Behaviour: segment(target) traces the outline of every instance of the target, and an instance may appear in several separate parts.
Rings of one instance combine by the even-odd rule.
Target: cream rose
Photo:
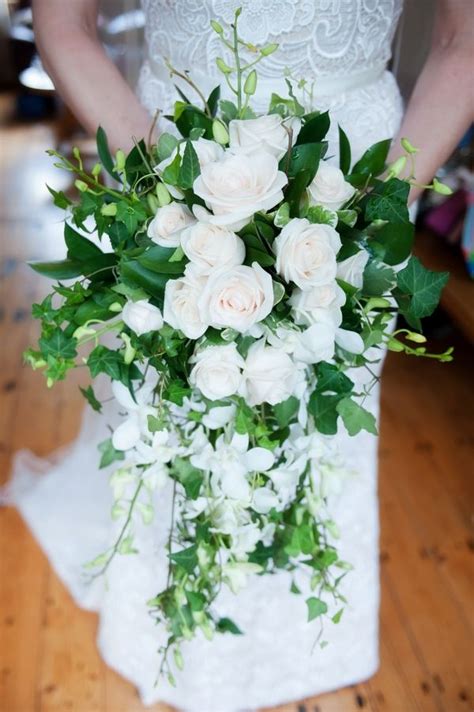
[[[316,286],[304,291],[298,288],[294,290],[289,301],[293,308],[296,323],[301,324],[310,325],[314,323],[323,322],[332,323],[336,326],[339,326],[342,320],[342,316],[341,307],[345,304],[346,296],[343,290],[335,280],[325,285]]]
[[[294,352],[294,356],[295,360],[308,364],[314,364],[323,361],[327,361],[333,358],[335,350],[335,343],[336,329],[332,324],[324,323],[318,323],[312,325],[302,333]]]
[[[228,270],[223,269],[211,274],[200,298],[198,304],[202,322],[206,323],[216,328],[230,327],[242,333],[248,330],[256,323],[264,319],[271,312],[273,305],[273,286],[271,276],[255,261],[251,266],[238,266]]]
[[[163,319],[162,314],[159,308],[149,303],[149,300],[139,300],[135,302],[128,301],[123,308],[121,316],[124,323],[139,336],[145,333],[161,329],[163,325]]]
[[[245,246],[242,240],[235,233],[228,229],[207,223],[198,222],[184,230],[181,235],[181,245],[184,252],[189,259],[199,270],[202,275],[209,275],[213,270],[225,267],[230,268],[242,264],[245,257]]]
[[[231,343],[223,346],[217,345],[198,350],[190,359],[190,363],[194,364],[189,377],[190,384],[200,390],[207,399],[216,400],[230,396],[238,392],[242,382],[242,370],[244,366],[244,360],[238,352],[235,344]]]
[[[183,229],[195,221],[195,219],[193,215],[186,205],[176,202],[172,202],[160,208],[159,207],[154,217],[149,223],[147,233],[149,238],[159,245],[165,247],[178,247],[180,244],[180,239]]]
[[[337,264],[337,277],[345,282],[346,282],[359,289],[363,287],[363,274],[369,258],[368,252],[364,249],[362,249],[352,256]]]
[[[241,152],[251,156],[255,151],[263,150],[271,154],[280,160],[287,151],[289,146],[290,132],[291,134],[291,144],[295,144],[301,125],[301,121],[295,117],[289,120],[283,120],[278,114],[270,114],[253,119],[245,120],[232,120],[229,125],[230,149],[234,152]]]
[[[337,211],[352,197],[355,192],[355,188],[345,180],[344,175],[340,169],[323,161],[319,165],[316,175],[308,187],[308,195],[310,200],[310,204],[318,204],[330,210]]]
[[[288,282],[293,282],[303,290],[326,284],[336,278],[336,257],[341,245],[339,236],[335,229],[326,224],[312,224],[307,219],[293,218],[283,229],[275,240],[274,245],[276,256],[276,268],[279,274]]]
[[[204,288],[205,280],[188,264],[183,277],[168,280],[165,287],[163,316],[166,323],[174,328],[182,331],[185,336],[191,339],[196,339],[203,335],[209,325],[202,320],[198,306],[198,301]]]
[[[221,159],[224,153],[224,149],[217,142],[202,138],[192,141],[193,148],[195,149],[201,169],[210,162],[216,161]],[[185,143],[183,142],[174,149],[170,156],[159,163],[155,168],[155,169],[160,175],[166,167],[172,163],[178,152],[182,156],[184,152]]]
[[[269,210],[278,204],[283,198],[282,188],[287,184],[287,177],[283,172],[278,170],[278,160],[273,156],[264,152],[256,152],[250,156],[226,152],[222,160],[209,163],[201,169],[201,173],[194,182],[194,192],[203,199],[213,215],[209,216],[209,221],[214,224],[223,225],[235,230],[241,229],[257,211]]]
[[[244,390],[246,399],[249,405],[256,405],[266,402],[272,405],[285,401],[292,395],[297,382],[298,374],[292,359],[282,350],[264,344],[263,339],[252,345],[246,358],[244,372]]]

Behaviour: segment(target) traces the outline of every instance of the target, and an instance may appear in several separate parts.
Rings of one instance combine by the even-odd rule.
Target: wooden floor
[[[347,712],[361,710],[373,712],[468,712],[473,709],[471,683],[473,679],[471,625],[474,538],[471,530],[473,499],[472,476],[473,447],[472,392],[473,383],[472,352],[461,336],[451,333],[445,339],[456,344],[456,360],[453,366],[389,356],[385,371],[382,409],[380,481],[382,535],[381,668],[375,676],[364,684],[278,708],[278,712]],[[35,336],[36,328],[29,316],[30,303],[46,292],[47,283],[33,274],[23,262],[29,258],[60,256],[60,223],[43,184],[45,180],[58,187],[64,178],[52,168],[43,150],[55,141],[48,125],[22,126],[7,123],[1,131],[0,282],[1,293],[0,332],[0,465],[6,479],[13,451],[25,446],[43,456],[75,436],[82,399],[74,382],[46,392],[42,378],[21,366],[21,352]],[[7,508],[0,511],[0,712],[137,712],[144,710],[133,687],[105,667],[95,648],[96,616],[77,609],[16,512]],[[151,712],[166,712],[167,706],[154,706]],[[445,340],[435,345],[443,349]]]

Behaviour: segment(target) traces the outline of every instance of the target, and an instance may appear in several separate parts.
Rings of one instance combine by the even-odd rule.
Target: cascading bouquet
[[[230,29],[211,23],[233,59],[216,61],[236,101],[221,100],[218,86],[206,100],[188,74],[169,68],[199,94],[202,108],[182,95],[169,118],[177,132],[161,134],[155,146],[140,140],[126,157],[121,150],[111,157],[103,130],[97,133],[100,162],[87,173],[76,149],[72,161],[51,150],[60,167],[76,175],[77,203],[50,188],[55,204],[67,212],[64,233],[68,256],[60,262],[32,264],[37,272],[57,280],[52,293],[32,310],[43,326],[37,349],[27,350],[26,359],[33,367],[43,369],[49,385],[64,378],[69,370],[86,363],[92,379],[103,373],[111,379],[113,394],[127,415],[101,447],[101,467],[119,461],[111,478],[115,496],[112,517],[121,521],[117,541],[89,565],[103,573],[116,554],[134,554],[133,525],[136,515],[151,523],[156,489],[172,485],[168,583],[149,604],[169,632],[161,669],[173,680],[168,653],[172,648],[178,668],[183,664],[179,644],[198,633],[240,632],[233,620],[216,616],[212,606],[223,583],[236,592],[250,574],[268,575],[280,570],[309,573],[308,620],[329,616],[338,623],[344,602],[337,585],[348,569],[334,546],[336,528],[325,509],[324,478],[337,464],[331,444],[339,426],[355,436],[363,429],[376,434],[376,420],[362,405],[371,383],[358,390],[351,378],[354,369],[367,369],[387,349],[451,361],[451,349],[441,355],[427,354],[419,320],[433,312],[448,276],[427,271],[411,253],[414,228],[408,219],[407,198],[414,177],[398,178],[417,150],[404,139],[405,156],[386,166],[390,139],[373,145],[351,168],[350,143],[339,128],[339,167],[326,158],[329,114],[306,110],[288,81],[288,98],[272,94],[267,115],[256,116],[249,105],[257,85],[256,63],[276,50],[276,44],[259,49],[240,40],[237,31],[238,12]],[[92,407],[100,412],[101,405],[91,385],[82,391]],[[397,310],[410,326],[393,332],[389,326]],[[92,232],[112,246],[106,252],[85,236]],[[101,343],[101,336],[116,334],[115,347]],[[99,180],[105,169],[116,183]],[[442,192],[448,190],[436,180],[430,187]]]

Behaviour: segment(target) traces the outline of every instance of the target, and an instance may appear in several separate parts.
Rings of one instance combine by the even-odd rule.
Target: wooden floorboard
[[[472,532],[473,480],[472,350],[460,334],[453,332],[434,346],[441,349],[453,339],[457,358],[450,366],[389,355],[384,374],[380,452],[381,548],[381,667],[375,677],[357,686],[274,708],[274,712],[467,712],[473,709],[472,614],[474,536]],[[13,452],[24,446],[43,456],[72,439],[78,428],[82,402],[75,380],[47,392],[41,376],[22,367],[21,354],[37,332],[29,314],[30,303],[44,295],[48,285],[25,266],[26,259],[60,256],[61,215],[52,207],[43,181],[58,185],[65,179],[53,169],[43,151],[54,142],[54,125],[19,125],[8,120],[8,103],[0,99],[0,114],[5,119],[0,134],[0,298],[0,477],[5,480],[10,470]],[[170,712],[164,704],[144,709],[134,688],[103,663],[96,649],[97,616],[77,609],[16,511],[5,508],[0,511],[0,712]],[[473,294],[463,283],[463,295]]]

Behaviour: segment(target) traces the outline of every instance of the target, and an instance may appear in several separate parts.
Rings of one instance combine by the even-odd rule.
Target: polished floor
[[[272,712],[468,712],[473,709],[473,662],[472,613],[474,535],[472,531],[473,387],[472,351],[461,335],[448,329],[433,346],[440,349],[452,341],[456,347],[456,361],[452,366],[389,355],[384,374],[380,452],[382,599],[381,622],[381,668],[367,683],[278,708]],[[21,354],[37,333],[30,316],[30,304],[46,292],[48,284],[25,265],[27,259],[61,256],[61,217],[51,205],[44,181],[59,187],[66,179],[53,168],[44,150],[55,142],[54,127],[48,124],[20,125],[8,120],[8,105],[0,104],[5,120],[0,136],[0,293],[0,466],[6,480],[13,452],[24,446],[43,456],[74,437],[83,400],[73,380],[48,392],[40,375],[22,367]],[[104,665],[95,649],[96,616],[76,609],[16,511],[2,508],[0,518],[0,712],[144,712],[135,690]],[[171,708],[155,705],[150,712],[165,712]]]

